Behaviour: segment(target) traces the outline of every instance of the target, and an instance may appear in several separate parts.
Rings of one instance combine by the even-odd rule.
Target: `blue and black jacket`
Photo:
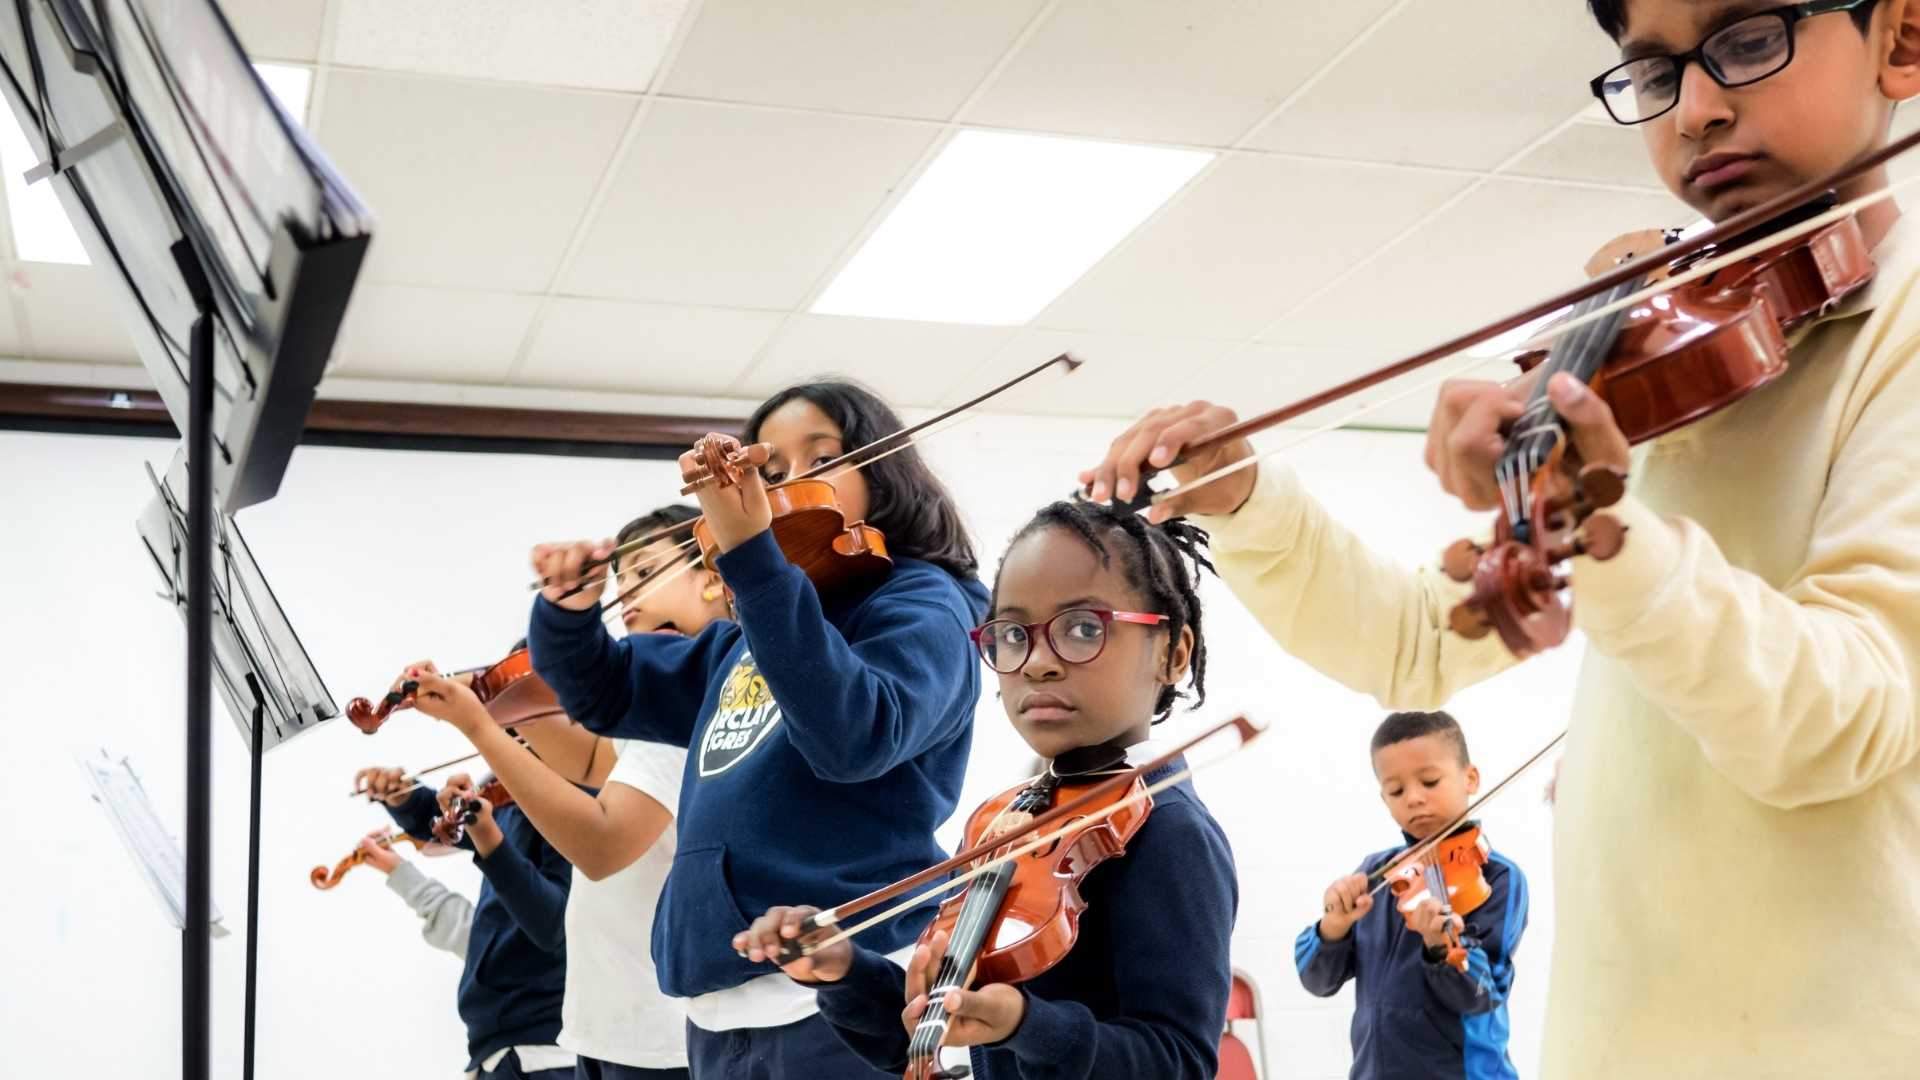
[[[725,990],[772,971],[735,954],[730,941],[756,915],[777,904],[834,905],[891,883],[943,858],[932,833],[956,808],[968,760],[982,667],[966,633],[984,613],[988,594],[976,578],[961,579],[928,562],[901,557],[878,587],[843,589],[822,597],[766,530],[714,561],[733,594],[738,622],[715,622],[693,638],[648,634],[612,639],[595,609],[577,613],[537,599],[528,632],[533,662],[569,716],[596,733],[686,746],[690,749],[676,819],[677,849],[655,918],[651,946],[662,990],[678,998]],[[912,943],[933,913],[932,900],[923,912],[875,927],[869,943],[886,953]]]
[[[537,831],[516,806],[495,808],[493,816],[504,838],[484,859],[475,852],[473,860],[484,876],[473,912],[458,995],[458,1011],[468,1031],[469,1072],[499,1049],[520,1045],[552,1045],[559,1037],[565,980],[564,916],[573,868]],[[431,821],[440,813],[434,792],[420,788],[404,806],[387,810],[401,830],[418,837],[431,837]],[[472,839],[463,838],[459,846],[472,851]]]
[[[1344,938],[1332,942],[1321,938],[1318,922],[1308,926],[1295,941],[1296,964],[1303,987],[1321,997],[1333,996],[1349,978],[1356,981],[1356,1007],[1350,1030],[1353,1050],[1352,1080],[1512,1080],[1518,1076],[1506,1052],[1509,1026],[1507,1003],[1513,979],[1513,955],[1528,919],[1528,890],[1524,874],[1513,862],[1493,851],[1482,871],[1491,889],[1490,898],[1464,917],[1463,945],[1467,947],[1469,970],[1464,974],[1441,959],[1431,959],[1423,939],[1411,930],[1389,895],[1378,901]],[[1405,850],[1405,846],[1369,855],[1357,871],[1369,875]]]

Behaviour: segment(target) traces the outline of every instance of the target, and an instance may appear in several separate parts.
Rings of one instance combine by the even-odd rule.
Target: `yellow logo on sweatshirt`
[[[714,713],[700,741],[698,775],[702,778],[715,775],[732,767],[758,746],[780,721],[781,712],[750,653],[742,656],[724,682]]]

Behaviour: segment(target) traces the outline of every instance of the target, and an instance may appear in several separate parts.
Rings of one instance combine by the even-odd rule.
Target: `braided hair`
[[[1155,526],[1135,511],[1116,505],[1073,500],[1055,502],[1039,510],[1014,536],[1007,551],[1027,537],[1046,528],[1059,528],[1080,539],[1101,561],[1103,567],[1111,567],[1114,554],[1120,555],[1126,581],[1145,599],[1148,611],[1167,615],[1165,626],[1174,642],[1184,629],[1192,629],[1193,641],[1188,682],[1195,695],[1192,708],[1204,703],[1206,650],[1202,632],[1199,570],[1215,571],[1205,552],[1209,534],[1180,517]],[[1187,695],[1172,685],[1164,686],[1155,703],[1155,724],[1170,715],[1176,703]],[[1115,534],[1126,539],[1124,545],[1107,540]],[[997,577],[992,602],[997,606]]]

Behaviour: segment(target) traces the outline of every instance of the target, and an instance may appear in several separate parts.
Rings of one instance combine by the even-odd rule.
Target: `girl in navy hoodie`
[[[653,957],[663,990],[687,1001],[689,1066],[696,1077],[879,1076],[842,1045],[819,1015],[814,991],[735,955],[727,939],[748,926],[744,914],[796,895],[824,902],[874,889],[940,858],[932,831],[955,810],[967,761],[980,675],[965,633],[986,607],[972,546],[950,497],[914,449],[830,478],[849,521],[864,520],[884,533],[894,566],[883,582],[821,594],[774,542],[765,488],[899,429],[893,411],[867,390],[846,382],[816,382],[789,388],[757,408],[742,439],[775,447],[767,463],[733,488],[700,490],[701,509],[721,549],[714,566],[732,595],[736,622],[718,622],[689,639],[640,634],[615,641],[599,623],[596,589],[565,595],[612,553],[613,544],[543,545],[533,550],[534,570],[548,586],[534,605],[529,636],[535,667],[572,718],[601,734],[675,744],[690,749],[676,818],[679,845],[653,926]],[[882,931],[875,947],[905,957],[932,909]]]
[[[1075,947],[1055,967],[1019,985],[993,984],[945,993],[946,1046],[969,1047],[972,1073],[981,1080],[1077,1080],[1113,1077],[1213,1080],[1231,980],[1229,943],[1237,902],[1237,880],[1227,840],[1188,781],[1156,794],[1151,813],[1119,857],[1094,867],[1080,886],[1086,902]],[[978,651],[999,677],[1000,696],[1015,727],[1056,776],[1112,765],[1120,753],[1135,764],[1158,756],[1144,745],[1153,723],[1169,714],[1184,680],[1203,696],[1205,652],[1196,582],[1205,534],[1177,519],[1159,527],[1109,505],[1062,502],[1046,507],[1014,538],[995,582],[991,619],[977,630]],[[910,1037],[926,1015],[931,974],[938,971],[946,942],[940,932],[902,968],[879,951],[842,941],[783,968],[794,980],[817,986],[821,1012],[843,1041],[876,1069],[898,1077],[907,1064]],[[774,907],[731,943],[757,962],[799,935],[810,907]],[[1178,758],[1146,776],[1151,784],[1185,767]]]

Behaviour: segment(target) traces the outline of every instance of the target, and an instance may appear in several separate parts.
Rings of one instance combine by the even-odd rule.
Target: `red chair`
[[[1226,1017],[1226,1029],[1223,1033],[1219,1049],[1218,1080],[1261,1080],[1269,1074],[1265,1059],[1266,1044],[1258,993],[1249,976],[1234,968]],[[1241,1025],[1240,1032],[1251,1024],[1259,1050],[1257,1068],[1255,1054],[1250,1051],[1235,1028],[1236,1021]]]

